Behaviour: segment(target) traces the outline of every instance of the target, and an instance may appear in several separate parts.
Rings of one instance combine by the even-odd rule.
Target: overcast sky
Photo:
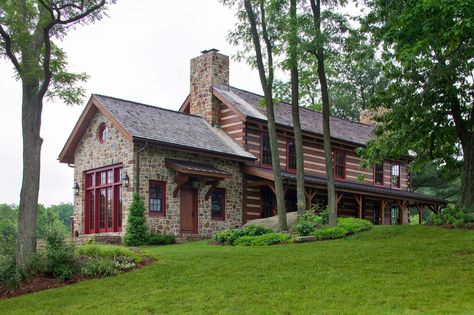
[[[232,56],[235,48],[229,45],[226,40],[228,30],[232,28],[234,21],[233,13],[216,0],[146,1],[119,0],[109,11],[109,17],[92,25],[78,27],[70,32],[60,44],[67,53],[71,71],[85,72],[91,77],[84,85],[88,95],[81,106],[68,106],[59,101],[45,102],[41,134],[44,139],[42,150],[41,184],[39,201],[46,205],[72,201],[73,169],[57,161],[58,156],[79,117],[90,94],[97,93],[126,99],[171,109],[178,110],[189,91],[189,60],[193,57],[200,55],[200,50],[216,48],[225,54]],[[1,148],[0,179],[0,203],[18,203],[21,184],[21,161],[22,151],[21,120],[21,85],[15,78],[10,61],[0,59],[0,140]],[[260,89],[257,72],[252,70],[245,64],[230,62],[230,84],[259,93]]]

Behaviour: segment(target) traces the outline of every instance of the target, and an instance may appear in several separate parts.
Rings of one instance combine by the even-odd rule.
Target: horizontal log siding
[[[242,145],[244,144],[244,123],[241,117],[225,105],[221,103],[219,107],[219,124],[222,129],[231,137],[237,142]]]
[[[326,176],[326,166],[325,162],[323,144],[320,139],[304,136],[303,141],[304,161],[305,173],[309,175],[324,177]],[[346,180],[359,183],[358,177],[363,176],[362,184],[373,185],[373,169],[361,169],[360,164],[361,158],[354,152],[354,148],[347,146],[343,146],[339,144],[334,144],[333,147],[346,151]],[[246,146],[247,150],[256,156],[258,160],[249,164],[260,166],[261,144],[260,136],[262,132],[263,127],[247,122],[246,126]],[[286,138],[289,137],[289,133],[279,129],[278,134],[279,153],[280,154],[282,170],[286,171]],[[402,168],[402,178],[401,185],[407,189],[408,179],[403,177],[408,173]],[[383,182],[390,187],[390,175],[385,171],[383,175],[388,177]],[[385,163],[385,167],[390,171],[390,164]]]
[[[243,181],[244,179],[244,189],[243,212],[244,210],[243,219],[244,223],[250,220],[257,219],[262,217],[260,200],[261,198],[260,187],[248,187],[252,185],[251,184],[259,179],[254,177],[248,176],[244,176]]]

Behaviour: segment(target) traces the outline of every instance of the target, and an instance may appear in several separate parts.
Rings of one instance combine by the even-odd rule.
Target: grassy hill
[[[159,255],[160,260],[152,265],[136,271],[108,279],[88,281],[62,288],[49,290],[0,302],[0,314],[52,313],[75,314],[143,314],[316,314],[438,314],[442,313],[465,314],[474,313],[474,231],[448,230],[436,227],[416,226],[385,226],[341,240],[267,247],[232,247],[210,246],[205,241],[164,247],[147,247],[148,252]]]

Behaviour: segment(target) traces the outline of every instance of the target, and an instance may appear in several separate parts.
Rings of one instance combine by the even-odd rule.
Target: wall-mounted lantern
[[[123,185],[126,189],[127,188],[129,187],[129,181],[130,181],[129,177],[127,173],[125,173],[122,175],[122,179]]]
[[[73,189],[74,195],[77,196],[79,195],[80,189],[78,182],[76,181],[74,184]]]

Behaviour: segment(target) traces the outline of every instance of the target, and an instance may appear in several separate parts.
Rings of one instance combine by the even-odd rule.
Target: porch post
[[[363,196],[361,195],[354,195],[356,201],[358,205],[358,218],[361,219],[362,219],[363,203]]]
[[[419,216],[419,222],[420,226],[422,224],[423,210],[423,205],[417,203],[417,207]]]

